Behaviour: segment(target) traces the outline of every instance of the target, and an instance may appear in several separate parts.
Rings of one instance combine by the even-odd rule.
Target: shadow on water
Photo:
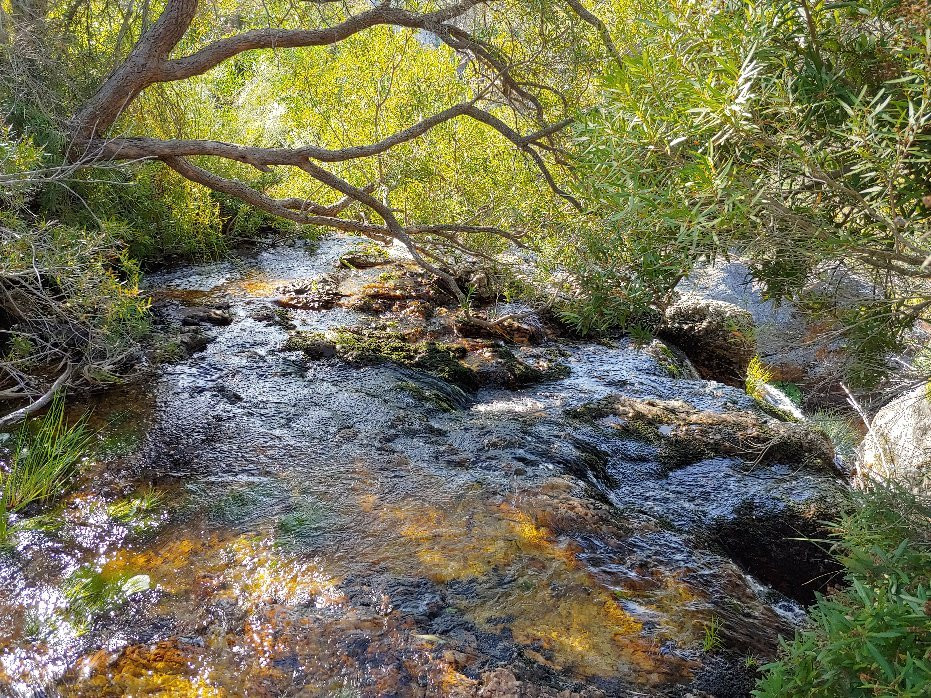
[[[185,305],[228,303],[232,324],[208,329],[211,340],[205,351],[162,369],[156,380],[102,397],[93,415],[102,434],[100,463],[91,467],[82,487],[42,521],[20,527],[0,569],[0,680],[13,694],[83,696],[475,695],[484,686],[488,695],[554,695],[565,688],[588,695],[668,695],[696,680],[710,663],[702,649],[712,617],[721,627],[721,643],[738,652],[766,655],[802,612],[797,604],[748,576],[707,534],[743,506],[776,504],[822,486],[816,478],[774,468],[747,475],[734,462],[706,461],[670,474],[662,469],[653,446],[567,416],[566,411],[609,395],[681,400],[703,410],[753,409],[745,394],[717,384],[675,379],[646,353],[628,344],[561,343],[570,376],[523,390],[481,390],[459,409],[443,409],[423,393],[444,389],[434,378],[392,364],[353,366],[334,359],[309,362],[296,352],[280,351],[288,332],[265,317],[280,288],[327,275],[353,241],[331,237],[316,250],[286,246],[239,260],[158,274],[149,280],[166,318],[178,317]],[[291,314],[299,329],[320,330],[373,321],[340,305],[330,310]]]

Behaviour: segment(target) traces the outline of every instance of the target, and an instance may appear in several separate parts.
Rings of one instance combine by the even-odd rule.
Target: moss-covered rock
[[[355,247],[351,250],[339,258],[337,264],[340,268],[349,269],[366,269],[387,264],[391,261],[387,250],[383,247],[375,243],[367,243]]]
[[[784,422],[765,418],[749,412],[709,412],[698,410],[681,401],[643,400],[613,396],[570,411],[571,416],[593,422],[604,421],[634,438],[654,444],[659,450],[661,460],[670,470],[713,457],[737,458],[749,463],[760,464],[776,463],[807,468],[832,474],[836,474],[833,445],[823,432],[807,424]]]
[[[339,290],[338,280],[333,277],[325,277],[301,283],[292,285],[278,289],[283,295],[275,300],[275,304],[283,308],[302,310],[312,310],[317,311],[331,309],[338,303],[342,296]]]
[[[458,409],[462,409],[467,404],[468,398],[462,390],[454,385],[448,385],[446,391],[426,386],[422,384],[408,381],[398,382],[397,387],[410,395],[417,400],[431,405],[444,412],[452,412]]]
[[[678,346],[690,359],[702,378],[713,380],[737,387],[743,387],[749,363],[756,352],[754,317],[749,312],[730,303],[712,300],[687,298],[668,308],[658,334]]]
[[[497,322],[485,320],[476,316],[467,317],[463,315],[455,320],[455,330],[461,337],[475,338],[498,339],[514,344],[528,344],[540,341],[545,338],[545,331],[540,320],[534,316],[530,316],[518,319],[514,318],[508,318]]]
[[[497,346],[490,349],[489,353],[493,359],[479,368],[479,378],[483,385],[496,385],[512,388],[518,388],[543,382],[557,380],[567,377],[570,372],[569,367],[558,361],[547,358],[540,358],[533,362],[525,360],[506,347],[502,346]]]
[[[679,379],[696,380],[701,377],[684,352],[655,338],[642,350],[654,359],[660,367],[666,371],[670,377]]]
[[[476,372],[461,361],[466,352],[462,347],[430,341],[413,341],[398,333],[382,331],[361,331],[341,329],[324,333],[302,332],[292,332],[284,346],[285,350],[302,351],[310,358],[318,359],[336,356],[345,361],[355,363],[370,363],[389,362],[419,370],[466,390],[474,390],[477,386]]]

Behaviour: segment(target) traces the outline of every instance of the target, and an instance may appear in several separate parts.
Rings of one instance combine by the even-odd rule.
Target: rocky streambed
[[[99,397],[92,406],[102,452],[77,489],[56,510],[18,522],[12,548],[0,560],[0,693],[36,696],[745,696],[757,667],[803,616],[803,607],[835,572],[819,547],[801,539],[820,534],[817,521],[833,511],[842,486],[827,438],[805,424],[783,421],[738,388],[701,379],[674,348],[657,342],[641,347],[624,338],[604,343],[574,341],[517,307],[484,308],[483,312],[516,313],[516,319],[493,329],[463,318],[449,296],[408,264],[338,236],[314,246],[287,246],[150,277],[159,317],[172,338],[161,350],[169,358],[153,380]]]

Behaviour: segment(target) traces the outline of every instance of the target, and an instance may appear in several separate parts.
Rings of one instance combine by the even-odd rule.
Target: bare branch
[[[65,384],[70,378],[73,372],[73,366],[69,363],[66,369],[53,383],[49,390],[39,398],[25,406],[6,415],[0,419],[0,429],[5,428],[22,420],[40,410],[52,401],[55,395]]]

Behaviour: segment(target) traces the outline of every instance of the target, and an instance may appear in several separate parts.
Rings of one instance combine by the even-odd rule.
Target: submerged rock
[[[275,304],[283,308],[318,311],[333,308],[343,296],[339,291],[337,280],[331,277],[324,277],[307,283],[292,285],[279,290],[285,295],[275,300]]]
[[[931,497],[931,392],[928,385],[921,385],[889,403],[876,414],[872,421],[870,430],[860,448],[860,467],[872,477],[891,480],[921,497]]]
[[[756,352],[753,317],[748,311],[726,302],[687,297],[667,309],[658,335],[672,342],[685,353],[703,378],[739,387],[743,385],[749,363]]]

